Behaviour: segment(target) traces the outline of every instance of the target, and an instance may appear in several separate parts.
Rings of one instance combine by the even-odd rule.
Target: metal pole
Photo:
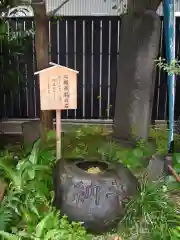
[[[176,59],[175,58],[175,16],[174,12],[175,12],[174,4],[174,0],[165,0],[163,1],[164,19],[165,38],[166,48],[166,55],[167,63],[170,64],[172,60]],[[169,106],[169,129],[168,144],[168,148],[169,152],[173,151],[174,138],[173,134],[174,126],[174,115],[175,95],[175,75],[173,74],[168,74],[168,86]]]

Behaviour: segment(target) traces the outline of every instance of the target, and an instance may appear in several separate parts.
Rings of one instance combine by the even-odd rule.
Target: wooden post
[[[56,157],[58,161],[61,157],[61,110],[56,110]]]

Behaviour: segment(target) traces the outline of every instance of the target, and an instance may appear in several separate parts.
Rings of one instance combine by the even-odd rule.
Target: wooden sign
[[[76,109],[77,107],[77,75],[78,71],[73,70],[69,68],[55,64],[53,64],[54,66],[47,68],[35,73],[35,74],[39,74],[40,92],[40,100],[41,110],[55,110],[72,109]]]
[[[35,73],[35,74],[39,74],[40,97],[41,110],[56,110],[56,154],[57,160],[61,158],[61,110],[66,109],[77,109],[77,77],[78,71],[69,68],[50,62],[50,65],[54,66],[47,68]]]

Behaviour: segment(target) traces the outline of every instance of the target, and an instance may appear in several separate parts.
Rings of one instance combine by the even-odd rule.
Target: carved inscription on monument
[[[94,201],[95,205],[99,205],[101,200],[103,201],[104,200],[109,198],[120,197],[120,199],[123,198],[124,194],[124,189],[123,185],[118,184],[116,180],[114,180],[108,184],[103,184],[101,187],[94,184],[90,181],[89,184],[85,183],[82,181],[79,182],[73,186],[73,194],[72,201],[76,203],[77,204],[81,203],[82,205],[85,201],[86,200],[91,198]]]
[[[86,185],[82,182],[84,181],[81,181],[75,185],[74,186],[75,190],[76,189],[75,193],[73,197],[73,202],[74,200],[77,204],[80,203],[84,203],[85,200],[91,198],[95,199],[94,200],[94,203],[97,205],[101,204],[100,203],[100,186],[92,185],[92,181],[90,184]]]
[[[113,179],[111,184],[113,184],[109,187],[109,191],[106,192],[105,198],[107,198],[113,196],[119,196],[123,195],[124,190],[125,192],[124,186],[119,184],[116,179]]]

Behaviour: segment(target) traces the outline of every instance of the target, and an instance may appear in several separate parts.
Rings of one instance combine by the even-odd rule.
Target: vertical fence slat
[[[110,42],[109,35],[110,30],[109,25],[109,19],[107,18],[103,18],[102,22],[101,31],[101,39],[100,37],[102,47],[101,48],[102,51],[101,56],[101,62],[102,62],[100,70],[101,76],[100,89],[101,87],[101,118],[103,119],[107,119],[108,111],[108,74],[109,52],[109,40]]]
[[[50,18],[48,22],[48,26],[49,30],[48,28],[49,36],[49,58],[52,62],[56,63],[57,59],[57,37],[56,39],[57,31],[57,22],[54,18]],[[54,110],[52,113],[54,118],[55,118],[55,114],[56,114]]]
[[[86,119],[91,119],[91,96],[92,88],[91,84],[92,76],[92,39],[92,18],[87,18],[85,21],[85,59],[85,82],[85,89],[84,87],[85,95],[85,114],[84,114]]]
[[[8,107],[7,112],[7,116],[10,116],[11,118],[12,114],[12,100],[11,95],[12,91],[11,89],[7,91],[6,92],[6,102]],[[8,59],[9,65],[10,67],[12,63],[10,59],[11,55],[11,51],[9,48],[8,55]],[[10,37],[10,25],[8,21],[7,25],[8,23],[8,37]]]
[[[0,117],[3,118],[4,116],[4,107],[3,102],[4,98],[3,94],[4,96],[3,85],[4,80],[4,76],[3,74],[4,70],[3,66],[4,68],[3,59],[4,61],[3,57],[4,53],[3,55],[3,42],[1,38],[0,40],[0,63],[1,61],[0,68],[0,74],[1,78],[0,85],[0,109],[1,109],[0,113]]]
[[[18,75],[18,80],[17,78],[18,84],[18,105],[19,115],[20,117],[22,113],[21,108],[21,97],[20,90],[19,89],[21,85],[20,82],[21,80],[19,74]],[[17,68],[18,74],[20,71],[20,66],[19,61],[20,63],[20,58],[17,54],[16,58],[17,62]],[[15,26],[16,32],[18,28],[17,21],[15,21]]]
[[[154,97],[152,113],[152,123],[156,118],[157,120],[158,113],[159,97],[160,84],[161,74],[162,71],[157,67],[156,68],[156,78],[155,82]],[[157,57],[162,56],[163,42],[163,28],[164,30],[163,24],[163,20],[161,23],[161,32],[160,37],[159,52],[159,56]]]
[[[85,20],[83,20],[83,100],[82,98],[83,104],[83,120],[85,117],[85,108],[86,110],[85,103],[86,105],[85,100],[86,82],[85,75],[86,65],[85,50]]]
[[[28,116],[29,118],[33,118],[35,115],[35,107],[34,90],[34,72],[33,59],[34,61],[33,53],[32,48],[33,50],[33,36],[26,36],[26,41],[27,47],[25,47],[25,59],[27,67],[27,80],[28,98]],[[31,29],[32,25],[32,23],[31,19],[28,19],[26,22],[26,26],[27,34],[30,29]],[[27,51],[28,48],[32,49],[29,55],[29,51]]]
[[[67,20],[65,21],[66,27],[66,67],[69,67],[69,63],[68,52],[69,48],[68,50],[68,39],[69,41],[68,37],[69,39],[68,30],[68,21]],[[68,119],[69,114],[68,113],[69,111],[68,110],[64,110],[66,113],[66,118]]]
[[[10,111],[10,100],[9,102],[10,98],[10,91],[6,91],[5,100],[6,105],[7,103],[6,116],[8,117],[10,114],[11,116]],[[10,54],[10,49],[8,52],[8,59],[9,67],[11,65],[10,60],[9,62]],[[9,26],[9,22],[7,23],[8,25],[8,38],[10,34]]]
[[[93,99],[94,101],[94,76],[93,78],[94,74],[94,66],[93,68],[94,62],[94,20],[92,20],[91,25],[91,120],[93,117],[94,103]]]
[[[48,28],[49,38],[48,36],[49,44],[49,56],[51,56],[51,51],[52,51],[51,47],[52,49],[51,36],[51,19],[49,19],[48,24]],[[51,58],[51,60],[52,60],[52,59]]]
[[[77,107],[78,109],[76,113],[78,114],[76,116],[78,120],[83,118],[83,100],[82,102],[83,96],[83,60],[83,27],[82,18],[77,18],[76,21],[76,63],[77,69],[79,72],[78,76],[77,93]]]
[[[8,117],[7,116],[6,105],[6,94],[4,94],[3,97],[4,111],[4,118]]]
[[[34,95],[36,99],[35,98],[36,110],[36,118],[39,118],[40,116],[40,98],[39,83],[39,77],[38,75],[34,75],[34,82],[35,86],[34,91]],[[33,40],[34,41],[33,48],[34,62],[35,60],[34,67],[35,71],[34,72],[38,71],[37,70],[37,66],[36,53],[35,38],[35,34]],[[49,19],[48,23],[49,33],[50,31],[50,21]],[[34,28],[35,26],[35,22],[33,18],[32,17],[33,23]],[[49,45],[49,55],[50,53],[50,44]],[[50,42],[50,36],[48,40]]]
[[[158,88],[158,96],[159,94],[157,105],[158,110],[157,113],[157,120],[162,120],[162,119],[166,120],[167,118],[167,116],[165,116],[165,112],[167,111],[167,101],[166,103],[167,95],[167,73],[162,69],[161,68],[160,73]],[[167,57],[165,55],[165,42],[164,35],[163,33],[162,44],[162,49],[161,47],[160,52],[161,50],[160,55],[163,58]],[[162,31],[164,31],[164,30],[162,27]],[[156,95],[155,98],[157,97]],[[161,26],[163,27],[163,25]]]
[[[28,72],[27,67],[28,69],[27,62],[25,62],[25,83],[26,81],[25,85],[25,89],[26,99],[25,97],[26,101],[26,116],[29,117],[29,101],[28,86],[28,75],[27,70]],[[25,32],[27,28],[26,27],[27,22],[24,20],[23,23],[23,29]]]
[[[60,60],[59,62],[60,58],[59,60],[60,49],[59,40],[60,36],[59,27],[59,21],[57,21],[57,26],[56,24],[57,29],[56,27],[57,39],[57,63],[60,64]]]
[[[109,31],[108,40],[109,44],[108,47],[108,84],[107,88],[108,86],[108,90],[107,105],[107,119],[110,119],[110,107],[111,109],[110,101],[110,97],[111,81],[111,77],[110,79],[111,73],[111,67],[110,69],[111,63],[111,22],[109,19]]]
[[[59,30],[59,40],[58,38],[59,43],[57,44],[59,44],[59,48],[58,61],[60,64],[60,65],[64,65],[65,67],[66,63],[66,25],[65,18],[58,20],[59,24],[58,23],[59,27],[57,30],[58,32]],[[66,112],[67,111],[62,111],[62,118],[66,118],[67,117]],[[53,42],[52,43],[53,45]]]
[[[74,41],[74,55],[73,53],[74,59],[74,69],[77,70],[76,55],[76,44],[77,46],[76,39],[77,38],[76,31],[76,18],[74,21],[74,33],[73,37]],[[75,109],[74,112],[74,117],[76,120],[77,116],[77,109]]]
[[[99,117],[101,120],[102,114],[102,20],[100,20],[100,59],[99,68],[100,66],[99,72],[100,70],[99,79],[99,97],[98,95],[99,101]]]
[[[36,63],[35,48],[35,34],[33,34],[32,39],[32,45],[33,61],[33,77],[34,75],[33,84],[33,88],[34,104],[34,118],[35,118],[39,117],[37,115],[37,101],[36,90],[36,86],[39,86],[36,84],[38,84],[37,80],[34,74],[34,73],[36,70]],[[33,20],[31,20],[31,26],[33,30],[35,29],[35,25]]]
[[[100,20],[99,18],[95,18],[94,21],[94,47],[93,70],[93,91],[94,95],[93,102],[93,118],[95,119],[99,119],[99,88],[100,70]]]
[[[68,67],[74,69],[74,19],[71,18],[67,20],[68,25],[67,28],[67,51],[68,63]],[[70,119],[74,119],[75,117],[75,110],[70,109],[67,113],[68,113],[68,114],[67,118]]]
[[[52,62],[57,63],[58,61],[58,44],[57,40],[58,42],[57,35],[57,29],[58,21],[54,19],[51,19],[49,29],[49,39],[50,51],[49,55],[50,53],[50,58]]]
[[[57,29],[58,21],[57,19],[51,18],[49,22],[49,51],[50,49],[49,54],[50,58],[52,62],[57,63],[58,61],[58,48]],[[53,116],[55,119],[55,114],[56,114],[54,110],[53,112]]]

